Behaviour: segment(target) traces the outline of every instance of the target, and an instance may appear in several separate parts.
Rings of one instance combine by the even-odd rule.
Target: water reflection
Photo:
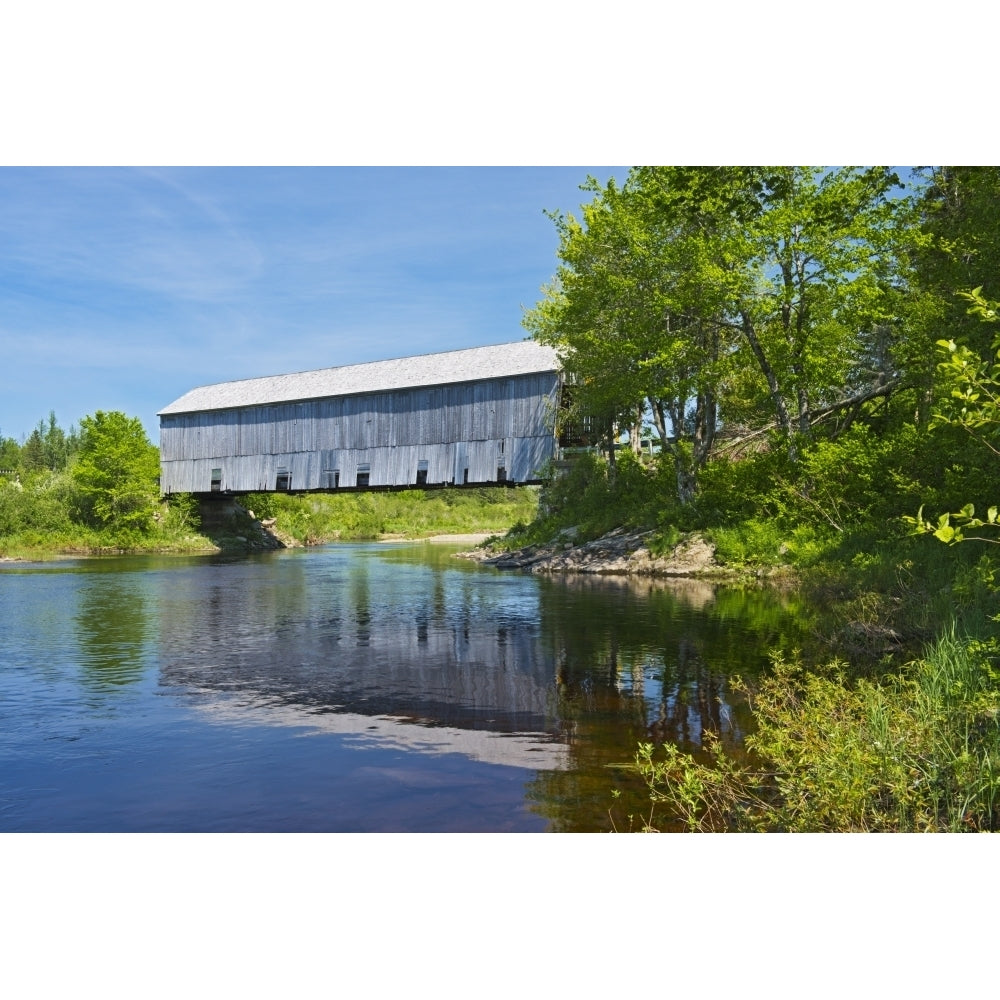
[[[727,679],[735,672],[752,675],[765,666],[770,649],[802,644],[808,621],[805,608],[796,606],[795,599],[764,591],[725,588],[696,581],[646,582],[575,577],[542,581],[539,593],[540,617],[557,663],[557,678],[563,715],[578,715],[602,708],[631,717],[648,728],[649,737],[698,746],[703,729],[711,727],[729,746],[742,743],[746,729],[738,698],[733,702]]]
[[[104,575],[80,590],[73,618],[80,652],[83,683],[92,690],[104,692],[139,680],[147,666],[145,650],[149,613],[143,591],[130,576]]]
[[[768,648],[801,637],[801,616],[786,600],[757,591],[721,590],[705,582],[644,582],[590,578],[551,579],[493,572],[429,554],[423,546],[338,546],[303,556],[216,566],[201,582],[208,599],[168,586],[159,595],[163,683],[232,696],[211,709],[231,720],[241,713],[280,724],[392,741],[425,751],[454,752],[531,769],[596,767],[631,758],[638,740],[672,741],[696,749],[709,727],[730,747],[742,744],[749,722],[746,706],[729,691],[732,672],[754,673],[766,663]],[[484,741],[471,732],[507,738]]]
[[[527,789],[528,797],[556,831],[607,829],[611,824],[612,789],[624,791],[621,814],[640,813],[648,804],[631,768],[638,742],[671,742],[699,754],[705,731],[712,730],[728,748],[741,748],[752,722],[745,700],[730,687],[733,674],[752,677],[767,666],[770,649],[803,645],[811,616],[795,595],[725,587],[693,581],[650,581],[581,577],[542,580],[539,592],[541,620],[557,664],[558,711],[567,740],[568,764],[557,773],[539,773]]]
[[[330,731],[385,732],[384,719],[395,719],[394,739],[460,749],[456,733],[535,734],[550,741],[559,728],[554,711],[551,666],[538,642],[537,610],[526,618],[522,601],[506,605],[504,586],[484,595],[465,574],[440,573],[423,563],[379,558],[385,550],[343,547],[301,558],[273,560],[264,573],[252,561],[214,572],[206,608],[190,594],[166,587],[159,595],[164,684],[238,694],[241,710]],[[487,756],[497,760],[501,743],[509,749],[510,762],[526,768],[558,758],[551,752],[525,759],[522,741],[499,741]],[[477,759],[485,754],[482,741],[467,741]],[[451,736],[429,730],[452,729]]]
[[[803,647],[812,613],[795,596],[704,584],[503,573],[452,559],[448,547],[399,544],[338,546],[240,559],[143,559],[0,569],[0,761],[0,829],[93,828],[93,810],[117,801],[120,817],[106,829],[506,829],[607,830],[612,788],[622,788],[638,813],[642,799],[629,769],[638,741],[672,741],[697,752],[709,728],[731,747],[741,747],[752,721],[730,678],[765,668],[769,649]]]

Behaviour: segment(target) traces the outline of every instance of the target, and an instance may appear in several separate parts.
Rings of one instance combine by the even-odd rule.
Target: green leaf
[[[961,539],[961,535],[954,528],[947,524],[941,526],[933,533],[936,538],[943,542],[950,544]]]

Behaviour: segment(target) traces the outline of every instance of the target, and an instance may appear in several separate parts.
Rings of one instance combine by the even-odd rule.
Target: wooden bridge
[[[161,489],[164,494],[183,492],[204,494],[289,491],[377,490],[536,482],[556,449],[555,425],[563,379],[555,351],[529,340],[508,344],[216,384],[193,389],[160,411]]]

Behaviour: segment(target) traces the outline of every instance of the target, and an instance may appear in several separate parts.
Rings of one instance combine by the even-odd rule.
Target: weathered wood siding
[[[496,482],[502,466],[509,482],[531,482],[555,451],[554,425],[560,381],[558,373],[546,372],[466,383],[217,410],[161,415],[161,489],[165,492],[210,492],[213,469],[221,469],[221,490],[264,491],[276,489],[279,470],[288,470],[291,490],[326,489],[333,472],[339,473],[339,487],[355,487],[360,465],[369,465],[369,486],[416,485],[419,463],[427,462],[427,484]]]

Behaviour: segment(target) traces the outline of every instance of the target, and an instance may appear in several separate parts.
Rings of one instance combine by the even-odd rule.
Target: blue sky
[[[533,306],[556,267],[557,233],[543,209],[573,210],[590,198],[578,189],[587,176],[625,178],[627,167],[410,167],[248,168],[1,168],[0,176],[0,433],[20,439],[53,409],[64,429],[100,408],[140,417],[154,442],[158,440],[157,411],[195,385],[523,339],[522,308]]]
[[[168,18],[158,9],[98,1],[85,7],[47,0],[10,8],[0,83],[8,95],[0,144],[0,234],[0,433],[21,439],[53,408],[64,427],[101,407],[138,415],[156,441],[156,411],[197,384],[518,339],[522,312],[555,270],[556,233],[542,209],[575,210],[585,174],[625,176],[625,167],[319,168],[34,168],[31,164],[224,163],[389,164],[590,162],[605,159],[652,163],[841,162],[983,162],[974,147],[988,141],[967,94],[990,91],[990,61],[967,59],[961,19],[951,50],[934,34],[935,86],[919,100],[893,99],[892,114],[869,112],[873,94],[895,94],[928,37],[921,21],[902,27],[894,9],[863,6],[868,39],[893,38],[859,73],[843,73],[841,53],[857,43],[857,17],[795,10],[781,14],[809,50],[814,79],[837,78],[830,96],[806,86],[772,90],[759,68],[786,57],[791,38],[764,25],[754,8],[664,8],[639,20],[586,15],[563,3],[515,3],[497,12],[453,4],[340,6],[295,0],[281,8],[183,0]]]

